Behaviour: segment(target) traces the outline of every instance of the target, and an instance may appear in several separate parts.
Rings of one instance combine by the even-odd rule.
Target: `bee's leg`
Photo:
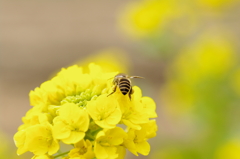
[[[131,89],[128,95],[129,95],[130,100],[131,100],[131,96],[134,92],[134,91],[131,87]]]
[[[113,93],[112,91],[108,96],[107,94],[107,97],[114,93],[116,91],[117,85],[115,85],[113,89]]]

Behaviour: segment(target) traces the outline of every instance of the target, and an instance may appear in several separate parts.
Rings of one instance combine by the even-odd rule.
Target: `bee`
[[[131,96],[133,93],[132,85],[131,84],[131,80],[129,79],[134,78],[142,78],[144,77],[136,76],[129,76],[125,74],[121,73],[119,74],[117,74],[114,78],[113,82],[114,86],[113,88],[113,92],[111,92],[108,96],[112,95],[116,90],[118,86],[120,90],[123,95],[124,95],[128,94],[131,101]]]

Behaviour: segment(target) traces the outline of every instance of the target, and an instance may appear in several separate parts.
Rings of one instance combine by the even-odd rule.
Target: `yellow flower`
[[[149,154],[150,150],[150,146],[148,142],[147,143],[147,139],[151,138],[156,136],[157,126],[155,120],[150,120],[149,123],[148,123],[141,125],[141,130],[137,130],[131,129],[128,131],[128,136],[124,141],[124,146],[131,152],[135,155],[138,156],[138,152],[139,153],[146,156],[147,155]]]
[[[26,128],[37,124],[48,123],[50,120],[50,118],[48,114],[46,113],[39,113],[42,111],[38,109],[40,108],[38,107],[34,107],[28,111],[25,117],[22,118],[22,121],[25,123],[18,128],[20,130],[26,129]]]
[[[140,88],[136,86],[133,87],[135,93],[134,96],[134,97],[136,100],[140,100],[140,101],[143,105],[143,111],[144,111],[146,116],[149,118],[155,118],[157,117],[156,110],[156,105],[153,99],[149,97],[142,97],[142,93]]]
[[[48,124],[39,124],[32,126],[20,131],[15,134],[14,139],[16,146],[19,148],[17,153],[20,155],[21,154],[27,151],[33,152],[36,155],[43,155],[47,152],[50,156],[58,151],[59,147],[58,141],[52,136],[52,128],[51,124],[47,123]]]
[[[48,155],[37,155],[35,156],[34,156],[30,159],[54,159],[54,158]]]
[[[233,45],[227,39],[223,34],[218,34],[214,35],[211,33],[206,32],[206,33],[201,35],[198,39],[182,50],[180,54],[176,58],[173,62],[171,69],[167,72],[170,72],[168,82],[162,87],[161,92],[161,100],[170,108],[166,108],[172,113],[177,114],[191,110],[196,103],[200,101],[205,101],[205,99],[200,99],[203,95],[213,90],[216,90],[216,88],[212,88],[215,84],[220,83],[226,78],[236,64],[236,57]]]
[[[182,52],[177,58],[175,62],[174,66],[180,76],[181,73],[182,78],[191,78],[189,81],[191,81],[195,83],[207,77],[218,78],[228,73],[228,70],[232,68],[236,62],[236,58],[234,52],[234,48],[232,44],[222,35],[215,36],[209,33],[205,33],[200,37],[190,46],[182,50]],[[182,80],[188,80],[184,79]]]
[[[117,146],[117,151],[118,157],[115,159],[124,159],[126,154],[126,148],[123,146]]]
[[[24,130],[20,130],[22,131],[18,131],[14,136],[14,140],[15,144],[18,148],[17,150],[17,154],[20,155],[28,151],[28,147],[26,146],[28,146],[25,141],[26,139],[26,131]]]
[[[90,100],[95,97],[101,94],[103,90],[107,85],[106,81],[112,77],[116,74],[115,72],[109,73],[103,73],[100,67],[94,64],[89,64],[89,74],[83,72],[82,68],[75,65],[70,67],[66,69],[62,69],[54,78],[48,81],[43,83],[40,87],[35,89],[35,90],[30,92],[30,101],[31,105],[41,107],[43,112],[49,112],[49,106],[58,106],[65,103],[74,103],[80,106],[86,106],[86,101]]]
[[[88,129],[89,123],[89,117],[86,111],[74,104],[70,103],[60,106],[62,107],[59,110],[59,116],[55,117],[53,121],[53,131],[54,137],[61,140],[65,143],[67,144],[71,144],[76,143],[84,138],[85,134],[85,133]]]
[[[117,101],[115,100],[114,100],[112,96],[108,97],[108,100],[106,100],[106,95],[102,95],[98,97],[97,100],[92,101],[88,103],[87,108],[89,114],[96,124],[103,128],[108,128],[110,129],[115,127],[119,122],[121,118],[122,113],[121,112]]]
[[[92,149],[92,143],[88,140],[84,141],[86,140],[82,140],[80,141],[74,145],[75,148],[71,150],[69,154],[67,155],[69,155],[69,159],[78,159],[76,158],[83,159],[92,159],[96,156],[95,155]]]
[[[230,4],[235,3],[233,2],[237,2],[237,0],[196,0],[196,2],[200,5],[207,7],[213,8],[214,9],[223,8]]]
[[[237,139],[230,141],[226,143],[217,149],[216,154],[215,159],[239,159],[240,157],[240,141]]]
[[[120,20],[120,26],[127,32],[131,35],[138,37],[140,37],[155,33],[163,30],[163,29],[171,19],[176,13],[177,8],[175,7],[176,2],[170,0],[166,1],[148,0],[141,0],[143,1],[130,3],[126,8],[121,15]]]
[[[132,100],[130,100],[128,96],[123,96],[120,91],[118,87],[116,91],[112,96],[118,101],[122,113],[122,117],[121,122],[131,128],[135,129],[140,130],[141,128],[140,124],[146,123],[149,121],[150,116],[156,116],[154,115],[156,114],[151,114],[154,110],[155,112],[155,103],[150,103],[149,109],[145,104],[145,100],[146,99],[142,100],[141,91],[139,88],[134,86],[133,88],[134,92],[134,93],[132,96]]]
[[[135,92],[132,96],[132,100],[130,100],[128,95],[124,96],[119,89],[110,96],[108,96],[112,91],[112,79],[118,72],[104,72],[101,67],[92,63],[87,70],[75,65],[62,70],[54,77],[50,80],[45,82],[38,88],[30,92],[30,102],[33,107],[28,111],[23,119],[23,124],[19,127],[18,131],[14,136],[15,143],[18,148],[17,153],[21,154],[28,151],[35,153],[33,159],[47,159],[59,157],[63,157],[66,159],[91,159],[95,156],[98,158],[110,158],[123,159],[127,148],[123,146],[123,142],[127,135],[129,129],[143,130],[143,124],[149,123],[149,118],[153,118],[157,116],[155,111],[156,106],[153,100],[148,97],[142,97],[141,90],[137,87],[132,87]],[[67,145],[75,144],[73,149],[68,152],[61,153],[57,152],[60,149],[59,142],[60,141]],[[119,124],[124,124],[129,128],[125,131],[119,127]]]
[[[96,139],[94,146],[94,150],[97,158],[106,159],[110,158],[113,159],[118,157],[117,150],[118,150],[118,146],[123,143],[123,140],[126,136],[127,135],[125,131],[124,133],[124,130],[118,127],[111,129],[106,129],[102,131],[101,131],[97,134]]]

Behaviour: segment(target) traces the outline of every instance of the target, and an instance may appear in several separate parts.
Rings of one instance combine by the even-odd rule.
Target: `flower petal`
[[[66,122],[62,121],[63,120],[59,117],[57,117],[54,119],[53,134],[56,139],[61,139],[66,138],[70,136],[71,130],[69,126],[70,125],[66,125]]]
[[[67,138],[62,139],[63,142],[67,144],[73,144],[78,142],[84,138],[85,134],[84,132],[71,131],[70,136]]]
[[[137,143],[136,146],[137,152],[139,152],[141,154],[145,156],[149,154],[150,150],[150,146],[148,142],[146,140],[145,142]]]

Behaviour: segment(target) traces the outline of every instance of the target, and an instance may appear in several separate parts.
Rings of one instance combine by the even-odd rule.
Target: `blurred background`
[[[135,79],[132,83],[141,87],[144,96],[150,96],[156,101],[158,116],[157,120],[158,128],[157,137],[149,141],[151,145],[151,151],[149,155],[136,157],[129,153],[126,158],[131,159],[138,158],[159,159],[240,159],[240,61],[239,57],[240,43],[240,2],[236,0],[127,0],[115,1],[111,0],[71,1],[35,1],[1,0],[0,19],[1,25],[0,34],[0,99],[1,103],[0,110],[0,158],[32,158],[30,153],[17,157],[12,137],[16,133],[18,126],[22,123],[21,119],[30,108],[28,94],[32,90],[51,77],[54,73],[62,68],[75,64],[85,65],[90,62],[96,62],[108,70],[118,70],[132,75],[143,76],[144,80]]]

